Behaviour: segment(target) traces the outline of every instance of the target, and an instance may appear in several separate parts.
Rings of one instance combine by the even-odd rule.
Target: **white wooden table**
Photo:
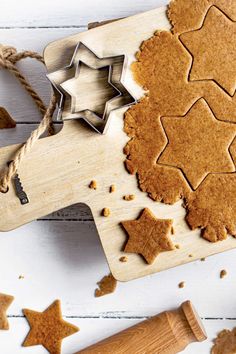
[[[236,250],[212,257],[203,262],[199,261],[142,279],[127,283],[120,283],[115,294],[98,299],[94,298],[94,290],[99,279],[109,272],[90,212],[85,206],[78,205],[58,212],[9,233],[0,233],[0,292],[8,293],[15,296],[15,300],[9,311],[10,331],[0,333],[0,354],[35,353],[47,353],[42,347],[21,348],[21,344],[29,328],[21,309],[27,307],[40,311],[45,309],[52,301],[58,298],[62,300],[63,314],[67,320],[79,326],[82,331],[63,341],[63,354],[70,354],[159,312],[175,307],[185,300],[192,300],[202,318],[210,339],[202,344],[194,344],[185,350],[185,354],[210,353],[211,341],[219,330],[236,326],[236,302],[235,298],[236,286]],[[35,50],[41,52],[48,42],[86,29],[88,22],[127,16],[168,3],[164,0],[72,0],[60,1],[2,0],[0,15],[0,43],[16,46],[19,50],[24,49]],[[41,118],[31,100],[12,76],[8,73],[0,70],[0,105],[6,107],[18,123],[16,129],[0,132],[0,146],[23,142],[37,125]],[[31,82],[47,103],[49,95],[49,85],[45,77],[43,67],[31,60],[26,60],[19,64],[24,73],[29,73]],[[227,269],[229,275],[221,281],[219,274],[221,269]],[[177,284],[183,280],[187,283],[185,289],[179,289]],[[18,279],[21,274],[25,279]]]

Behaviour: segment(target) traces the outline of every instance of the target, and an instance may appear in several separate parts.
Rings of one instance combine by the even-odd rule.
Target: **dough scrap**
[[[124,151],[127,156],[126,162],[126,166],[129,172],[132,174],[143,171],[147,171],[154,164],[167,143],[166,137],[160,121],[160,114],[156,105],[151,105],[149,98],[144,98],[144,99],[127,111],[125,118],[125,126],[124,130],[131,139],[125,147]]]
[[[6,313],[7,311],[7,310],[13,301],[14,299],[14,297],[12,296],[0,293],[0,330],[7,330],[9,329],[9,325]]]
[[[106,276],[105,276],[97,283],[99,287],[95,291],[95,297],[101,297],[115,292],[117,285],[117,280],[112,276],[114,275],[110,274]]]
[[[207,240],[211,242],[215,242],[227,239],[227,233],[228,233],[236,238],[236,191],[235,187],[236,179],[236,173],[230,174],[218,174],[208,175],[197,190],[188,197],[186,202],[187,214],[186,219],[191,229],[202,228],[202,236]]]
[[[146,172],[142,172],[138,174],[139,183],[140,189],[144,192],[148,193],[149,197],[155,201],[162,202],[170,205],[174,204],[180,200],[186,198],[192,191],[182,172],[178,169],[168,166],[164,166],[156,164],[151,169]]]
[[[216,339],[214,339],[214,345],[211,350],[211,354],[235,354],[236,352],[236,328],[235,328],[231,331],[227,329],[222,330],[218,335]]]
[[[190,54],[183,46],[178,37],[167,31],[159,31],[152,37],[143,43],[137,55],[137,61],[132,64],[132,69],[135,80],[147,91],[150,104],[153,108],[156,106],[160,116],[172,116],[176,115],[181,116],[185,115],[197,99],[195,97],[200,98],[204,95],[205,87],[204,83],[200,82],[188,82],[189,72],[191,68],[192,58]]]

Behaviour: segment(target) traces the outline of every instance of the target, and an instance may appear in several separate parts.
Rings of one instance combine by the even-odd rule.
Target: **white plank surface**
[[[8,233],[1,233],[0,242],[0,269],[1,291],[17,295],[17,299],[10,308],[10,315],[20,316],[22,306],[36,308],[41,304],[46,304],[58,297],[64,302],[64,316],[103,317],[136,317],[140,318],[154,315],[167,309],[175,307],[187,299],[191,299],[197,308],[201,318],[236,318],[236,304],[232,304],[231,297],[236,291],[236,283],[234,279],[234,270],[236,266],[236,250],[209,258],[204,262],[196,262],[175,268],[141,279],[125,283],[119,283],[117,290],[113,295],[98,299],[94,299],[94,290],[97,282],[101,277],[109,272],[94,224],[90,221],[82,223],[78,221],[39,220]],[[222,268],[227,269],[228,275],[224,280],[220,279],[219,274]],[[179,289],[178,284],[182,281],[186,281],[185,289]],[[19,275],[24,275],[25,279],[19,280]],[[214,289],[214,297],[209,288]],[[10,260],[15,260],[6,262],[6,257]]]
[[[28,330],[28,324],[22,316],[21,309],[26,306],[36,310],[44,310],[55,298],[61,298],[63,306],[63,315],[82,329],[79,333],[65,340],[63,346],[63,354],[70,354],[101,339],[119,331],[163,310],[177,306],[186,299],[192,300],[204,321],[209,337],[207,342],[190,346],[185,350],[185,354],[209,353],[212,339],[220,329],[236,327],[236,305],[234,298],[236,287],[235,277],[236,251],[232,251],[209,258],[206,262],[197,262],[129,283],[119,284],[116,294],[95,300],[93,293],[97,282],[101,277],[109,272],[89,210],[83,206],[78,205],[45,217],[10,233],[0,235],[0,291],[12,294],[17,298],[9,310],[11,328],[9,332],[0,332],[0,353],[6,354],[31,353],[46,353],[41,347],[21,348],[21,344]],[[83,30],[89,21],[125,16],[166,4],[165,0],[109,0],[70,0],[58,2],[43,0],[39,2],[10,0],[4,0],[0,11],[0,43],[10,44],[18,48],[41,51],[48,42]],[[40,116],[33,104],[14,79],[6,72],[0,70],[0,105],[6,106],[19,124],[16,129],[0,132],[0,146],[24,141],[40,120]],[[42,65],[26,60],[20,66],[47,103],[50,90]],[[229,275],[222,281],[218,276],[221,269],[227,269]],[[186,287],[181,290],[177,287],[180,281],[186,281]],[[25,279],[19,280],[19,275],[24,275]]]
[[[19,1],[15,0],[2,0],[1,4],[0,21],[0,26],[3,27],[59,27],[74,27],[87,26],[88,23],[95,20],[98,21],[108,19],[124,17],[152,9],[159,6],[167,4],[168,0],[109,0],[88,0],[84,1],[80,0],[70,0],[57,2],[56,0],[49,1],[45,0],[31,2],[28,0],[23,0]]]
[[[0,70],[0,88],[1,92],[0,99],[0,105],[5,105],[16,121],[20,123],[33,122],[40,122],[41,116],[31,99],[12,75],[4,70]],[[0,43],[6,44],[16,47],[19,51],[28,49],[42,53],[45,46],[52,41],[69,35],[81,31],[81,29],[58,29],[51,28],[47,29],[0,29]],[[45,75],[45,69],[43,65],[34,60],[26,59],[19,63],[19,67],[39,94],[46,104],[49,100],[50,91],[51,91],[49,82]],[[10,91],[12,95],[8,95]]]
[[[62,350],[62,354],[71,354],[105,338],[110,336],[136,324],[140,322],[140,319],[100,319],[68,318],[64,319],[80,327],[80,332],[72,336],[67,338],[63,341]],[[23,318],[10,318],[10,322],[11,328],[9,332],[0,332],[0,338],[1,348],[4,348],[4,354],[46,354],[47,352],[44,348],[40,346],[24,348],[20,347],[22,340],[26,335],[29,329],[25,319]],[[236,320],[203,320],[203,323],[209,335],[209,340],[206,342],[193,344],[185,349],[182,353],[185,354],[205,354],[210,353],[210,349],[214,343],[212,341],[222,328],[226,328],[231,329],[236,326]],[[14,332],[14,340],[12,340],[13,334]]]

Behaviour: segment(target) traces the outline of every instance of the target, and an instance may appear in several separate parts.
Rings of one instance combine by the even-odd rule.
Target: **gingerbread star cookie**
[[[164,220],[158,219],[153,215],[149,209],[145,208],[142,212],[140,217],[136,220],[124,221],[121,223],[127,233],[129,237],[128,241],[125,247],[124,251],[128,253],[136,253],[142,255],[148,264],[152,264],[155,260],[158,255],[162,252],[174,250],[175,248],[170,238],[172,230],[173,222],[172,220]]]
[[[236,126],[216,120],[205,100],[199,99],[185,117],[163,117],[162,122],[168,138],[168,143],[158,162],[164,164],[180,168],[195,191],[208,173],[231,172],[235,172],[235,167],[233,161],[229,152],[229,148],[236,135]]]
[[[13,301],[14,299],[14,297],[9,295],[3,294],[0,293],[0,330],[8,330],[9,328],[9,324],[7,319],[7,315],[6,314],[7,310]]]
[[[44,312],[38,312],[24,308],[23,312],[26,318],[29,323],[31,328],[29,333],[26,338],[23,344],[25,347],[38,345],[42,345],[51,354],[61,354],[61,344],[63,339],[79,331],[79,328],[63,320],[61,312],[60,301],[56,300],[53,304],[48,307]]]
[[[197,80],[214,80],[233,97],[236,87],[236,53],[235,49],[236,45],[236,23],[232,21],[221,11],[215,7],[211,7],[204,21],[203,27],[199,30],[183,34],[180,36],[181,40],[192,55],[193,57],[193,65],[190,74],[190,78],[192,81]]]

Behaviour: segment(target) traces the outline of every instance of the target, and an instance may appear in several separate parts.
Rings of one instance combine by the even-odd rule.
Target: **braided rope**
[[[36,130],[32,132],[29,138],[26,142],[16,153],[12,161],[6,169],[0,181],[0,192],[6,193],[9,189],[10,181],[17,171],[21,162],[27,153],[31,150],[33,146],[44,132],[48,129],[49,135],[53,135],[55,133],[52,120],[53,113],[55,109],[56,105],[56,98],[54,94],[52,95],[48,109],[39,96],[36,92],[31,86],[15,65],[19,60],[27,58],[31,58],[35,59],[44,64],[42,56],[35,52],[30,51],[26,51],[18,53],[15,48],[8,46],[4,46],[0,44],[0,69],[3,68],[11,72],[19,81],[32,98],[37,106],[39,110],[43,115],[43,119]]]

